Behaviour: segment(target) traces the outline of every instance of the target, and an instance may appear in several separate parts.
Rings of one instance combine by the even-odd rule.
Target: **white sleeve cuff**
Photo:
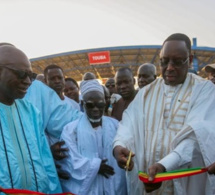
[[[178,168],[179,168],[180,158],[180,157],[177,153],[173,152],[172,152],[166,156],[157,163],[159,163],[163,165],[166,169],[166,171],[169,171],[174,170]]]
[[[123,142],[116,140],[118,141],[114,141],[113,144],[113,149],[117,146],[121,146],[125,148],[126,148],[126,146]]]

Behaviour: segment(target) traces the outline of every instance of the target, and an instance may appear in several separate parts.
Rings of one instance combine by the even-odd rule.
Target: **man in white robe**
[[[33,76],[30,63],[26,55],[20,50],[11,45],[2,45],[0,48],[0,133],[1,137],[0,146],[0,186],[4,188],[14,188],[25,189],[47,193],[60,193],[62,190],[57,175],[53,160],[42,126],[41,116],[36,108],[26,100],[22,99],[26,93],[29,86],[30,86]]]
[[[69,150],[67,154],[68,158],[63,159],[61,163],[62,170],[70,175],[69,180],[61,180],[61,184],[64,192],[69,191],[79,195],[126,195],[126,183],[124,170],[121,170],[117,165],[117,163],[112,154],[112,142],[116,133],[116,130],[118,126],[118,122],[110,117],[102,116],[105,108],[104,92],[102,87],[97,80],[89,80],[87,81],[82,81],[81,86],[81,93],[83,97],[85,112],[79,119],[66,125],[62,133],[62,139]]]
[[[132,195],[140,195],[145,194],[144,190],[153,194],[172,194],[191,195],[214,194],[214,177],[210,176],[206,173],[196,176],[178,179],[157,184],[145,185],[138,179],[138,171],[148,172],[152,182],[156,173],[161,172],[193,167],[204,167],[208,166],[215,161],[215,149],[213,145],[215,138],[215,130],[214,132],[215,122],[214,118],[215,112],[215,88],[212,83],[201,78],[193,74],[187,74],[189,64],[192,60],[190,39],[185,35],[181,34],[174,34],[166,39],[160,53],[162,73],[163,77],[156,80],[152,83],[140,90],[134,100],[123,114],[123,118],[119,126],[114,142],[114,154],[121,169],[125,166],[130,149],[133,153],[132,161],[129,167],[130,171],[127,178],[128,186],[128,193]]]

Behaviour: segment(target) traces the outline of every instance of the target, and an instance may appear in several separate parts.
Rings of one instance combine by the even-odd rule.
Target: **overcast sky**
[[[0,0],[0,42],[9,42],[21,49],[31,58],[39,57],[63,52],[102,47],[141,45],[160,45],[166,37],[175,32],[181,32],[187,34],[191,39],[196,36],[198,46],[202,46],[215,47],[215,0]]]

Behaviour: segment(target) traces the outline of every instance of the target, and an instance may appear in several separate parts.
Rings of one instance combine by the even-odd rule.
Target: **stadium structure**
[[[55,64],[61,67],[64,71],[65,77],[70,77],[78,81],[82,80],[82,76],[87,72],[92,72],[100,79],[104,82],[108,78],[114,77],[117,70],[121,67],[130,67],[135,75],[137,74],[137,70],[140,65],[144,63],[149,62],[156,65],[157,69],[157,74],[160,75],[159,56],[161,45],[140,45],[138,46],[132,46],[112,47],[82,50],[56,54],[32,59],[31,60],[33,71],[38,74],[43,72],[45,67],[51,64]],[[193,37],[192,52],[194,55],[193,63],[191,68],[197,71],[201,76],[206,77],[206,73],[204,71],[204,67],[208,64],[215,63],[215,48],[209,47],[201,47],[197,46],[197,39]],[[90,59],[91,54],[97,55]],[[90,62],[94,59],[99,61],[97,62]],[[101,56],[104,52],[105,54],[110,56]],[[99,62],[102,58],[103,61]],[[107,61],[104,60],[107,57]]]

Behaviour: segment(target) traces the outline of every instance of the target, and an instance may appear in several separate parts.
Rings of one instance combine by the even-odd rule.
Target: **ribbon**
[[[149,181],[148,178],[149,178],[148,174],[147,174],[143,172],[139,171],[138,175],[140,180],[145,183],[156,183],[168,180],[177,179],[177,178],[186,177],[203,173],[208,171],[208,169],[206,168],[192,168],[188,169],[185,169],[172,171],[160,173],[156,174],[154,179],[153,181]]]
[[[23,190],[19,189],[5,189],[0,187],[0,192],[3,192],[8,195],[47,195],[44,193],[36,192],[28,190],[24,190],[23,188]],[[61,193],[59,194],[51,194],[54,195],[75,195],[71,193]]]

